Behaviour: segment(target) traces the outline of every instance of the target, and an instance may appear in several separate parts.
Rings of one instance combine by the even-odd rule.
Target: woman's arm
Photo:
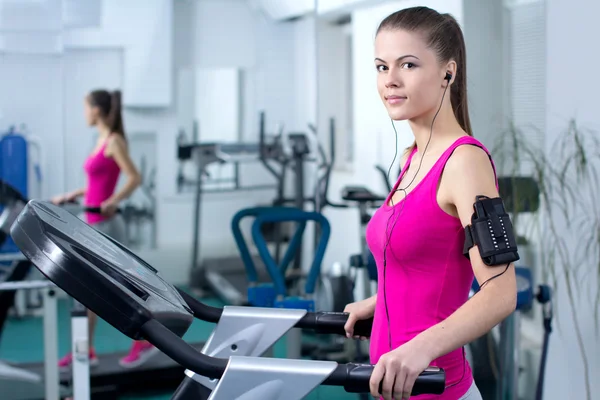
[[[498,274],[502,274],[486,283],[480,291],[445,320],[418,335],[415,339],[427,343],[431,358],[435,359],[467,344],[487,333],[515,310],[517,293],[515,272],[513,263],[507,269],[507,265],[489,266],[483,263],[478,249],[475,245],[469,252],[472,268],[477,281],[481,284]],[[455,150],[454,154],[447,162],[444,174],[451,202],[455,206],[463,226],[470,224],[473,211],[473,204],[477,195],[484,195],[491,198],[499,196],[495,183],[494,172],[487,154],[480,147],[470,146],[461,146]]]
[[[67,193],[65,196],[70,199],[75,199],[84,195],[85,195],[86,191],[86,188],[84,187],[82,188],[80,188]]]
[[[123,138],[119,135],[113,135],[107,146],[105,155],[112,157],[119,166],[121,170],[127,176],[127,180],[124,186],[103,203],[115,206],[120,202],[126,199],[138,188],[141,183],[141,176],[136,168],[129,155],[127,144]]]
[[[56,196],[51,199],[51,202],[57,205],[59,205],[67,202],[74,201],[78,198],[82,196],[86,193],[86,188],[80,188],[64,194]]]

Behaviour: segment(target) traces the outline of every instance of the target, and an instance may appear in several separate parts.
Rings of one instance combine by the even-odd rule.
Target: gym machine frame
[[[228,304],[239,305],[247,303],[243,295],[221,274],[208,268],[200,261],[200,251],[201,209],[203,192],[221,192],[228,191],[223,189],[211,190],[204,189],[202,179],[207,174],[206,169],[208,165],[215,163],[233,163],[235,168],[234,181],[234,187],[230,191],[245,190],[268,189],[274,188],[278,191],[273,205],[280,206],[291,203],[302,210],[307,200],[304,196],[304,164],[309,151],[305,135],[301,134],[291,134],[287,136],[292,144],[292,157],[284,154],[281,132],[273,143],[267,143],[265,131],[265,115],[263,111],[260,115],[260,140],[259,144],[239,143],[178,143],[178,157],[179,161],[193,160],[197,167],[196,172],[194,203],[193,239],[190,281],[193,287],[197,286],[201,289],[208,287]],[[239,179],[239,164],[245,162],[255,162],[259,160],[276,179],[276,184],[241,186]],[[291,200],[284,196],[287,168],[291,161],[295,177],[294,196]],[[299,270],[301,263],[301,249],[297,250],[294,259],[293,270]],[[278,258],[280,250],[281,233],[278,226],[275,230],[275,239],[278,244],[276,251]],[[271,159],[281,164],[280,173],[268,163]],[[178,189],[186,182],[180,170],[178,178]]]

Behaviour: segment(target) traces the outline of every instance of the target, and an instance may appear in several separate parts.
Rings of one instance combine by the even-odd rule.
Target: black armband
[[[501,198],[497,197],[491,199],[485,196],[477,196],[474,205],[474,212],[471,218],[471,224],[465,227],[465,241],[463,251],[464,255],[469,259],[469,249],[476,245],[478,246],[479,252],[484,263],[489,266],[493,266],[511,263],[520,259],[517,250],[516,238],[510,218],[505,209]]]

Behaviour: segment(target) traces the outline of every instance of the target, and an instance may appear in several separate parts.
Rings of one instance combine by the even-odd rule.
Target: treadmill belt
[[[165,355],[159,352],[141,366],[134,368],[124,368],[118,364],[119,359],[125,356],[129,352],[118,352],[120,353],[98,354],[100,365],[90,368],[90,376],[92,392],[106,392],[109,387],[118,393],[128,392],[133,393],[141,393],[155,391],[175,391],[183,379],[185,369]],[[44,363],[24,363],[17,366],[44,376]],[[72,375],[70,371],[60,373],[60,381],[63,386],[71,387]],[[191,343],[191,346],[200,351],[205,343]]]

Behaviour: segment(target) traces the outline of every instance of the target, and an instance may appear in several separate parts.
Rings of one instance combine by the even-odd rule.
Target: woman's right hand
[[[60,195],[52,197],[51,202],[52,204],[56,205],[60,205],[64,203],[65,201],[65,195],[63,194],[64,195]]]
[[[344,313],[349,313],[349,316],[344,328],[346,332],[346,336],[350,338],[352,337],[356,339],[366,340],[368,338],[364,337],[355,336],[353,332],[356,321],[370,318],[374,316],[375,307],[376,301],[376,296],[375,296],[356,302],[348,304],[344,309]]]
[[[76,200],[79,195],[75,192],[72,192],[68,193],[56,196],[51,199],[51,202],[56,205],[60,205],[68,202],[72,202]]]

